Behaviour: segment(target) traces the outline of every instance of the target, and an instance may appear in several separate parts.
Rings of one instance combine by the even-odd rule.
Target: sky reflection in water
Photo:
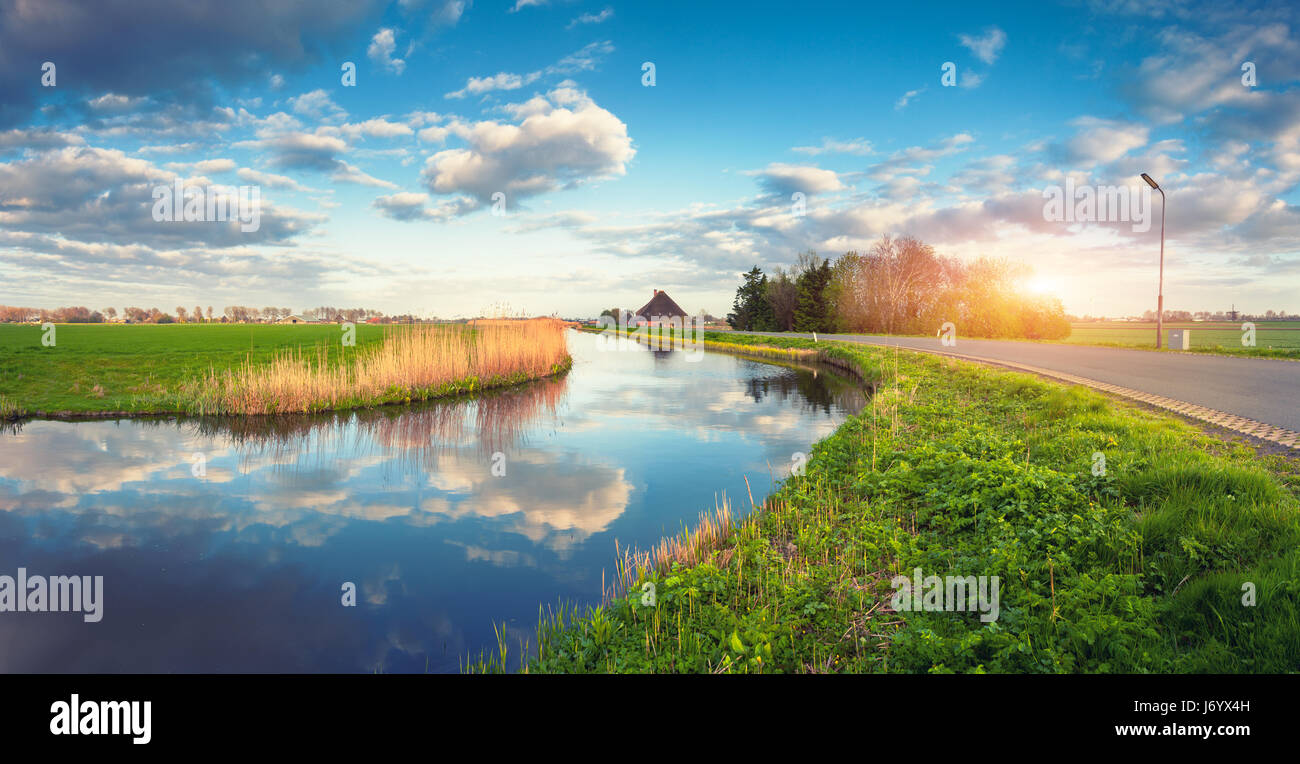
[[[693,521],[721,497],[744,498],[746,474],[758,500],[790,469],[791,455],[828,434],[864,401],[856,387],[834,374],[784,368],[716,353],[690,363],[683,353],[651,352],[638,347],[602,353],[601,338],[570,332],[575,363],[571,374],[473,400],[327,416],[225,421],[28,422],[0,433],[0,574],[104,575],[103,621],[85,624],[76,613],[0,613],[0,672],[392,672],[457,671],[464,657],[495,646],[492,623],[504,623],[512,640],[531,639],[539,604],[598,599],[603,568],[612,570],[615,543],[643,547]],[[341,606],[341,585],[356,583],[358,607]],[[493,453],[504,454],[505,476],[492,475]],[[203,454],[206,475],[193,475],[195,454]]]

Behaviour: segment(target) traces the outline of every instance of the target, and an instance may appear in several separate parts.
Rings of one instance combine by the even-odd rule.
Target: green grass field
[[[19,408],[30,412],[85,412],[108,411],[146,412],[160,409],[166,395],[184,382],[205,375],[210,368],[225,369],[251,359],[255,364],[287,349],[325,347],[332,361],[382,339],[387,326],[356,325],[356,346],[342,348],[340,325],[210,324],[132,325],[110,324],[57,324],[54,347],[42,346],[42,328],[32,325],[0,324],[0,417],[7,409]]]
[[[1200,352],[1255,356],[1300,358],[1300,322],[1290,321],[1256,322],[1255,347],[1242,346],[1243,333],[1240,322],[1178,322],[1165,324],[1166,340],[1170,329],[1190,330],[1190,350]],[[1070,337],[1061,341],[1070,344],[1103,345],[1155,349],[1155,323],[1092,322],[1086,323],[1073,323]]]

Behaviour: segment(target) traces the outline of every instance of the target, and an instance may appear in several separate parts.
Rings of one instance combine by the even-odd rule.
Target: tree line
[[[931,246],[915,238],[884,236],[865,253],[850,251],[833,261],[811,251],[800,254],[791,270],[777,268],[770,278],[756,266],[744,276],[727,320],[734,330],[839,333],[935,334],[944,322],[953,322],[964,337],[1055,339],[1067,337],[1071,329],[1058,298],[1025,294],[1019,285],[1028,274],[1027,267],[1003,259],[981,258],[969,263],[937,254]]]
[[[80,305],[48,309],[0,305],[0,323],[46,322],[55,323],[101,323],[117,319],[119,315],[127,322],[160,324],[175,323],[240,323],[283,320],[293,314],[291,308],[270,306],[261,308],[242,306],[226,306],[220,315],[214,315],[214,307],[194,306],[192,310],[179,306],[174,309],[174,313],[167,313],[157,308],[124,307],[120,313],[115,307],[108,307],[99,312]],[[306,321],[319,320],[329,322],[359,322],[370,318],[383,316],[382,312],[373,309],[321,307],[307,310],[301,315]]]

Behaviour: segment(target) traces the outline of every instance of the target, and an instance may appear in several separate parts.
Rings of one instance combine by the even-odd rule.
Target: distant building
[[[300,324],[309,323],[303,317],[296,315],[291,315],[281,319],[276,323],[287,324]]]
[[[683,326],[689,317],[684,310],[663,291],[655,289],[651,300],[634,313],[633,320],[636,326],[657,326],[661,323],[671,322],[675,319]]]

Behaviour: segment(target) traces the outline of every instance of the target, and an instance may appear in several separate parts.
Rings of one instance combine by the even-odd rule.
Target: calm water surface
[[[79,613],[0,613],[0,672],[457,672],[465,657],[495,646],[492,623],[504,624],[511,641],[532,640],[539,604],[599,600],[603,571],[612,572],[615,543],[643,548],[693,522],[725,495],[747,509],[746,475],[759,501],[790,468],[793,452],[804,452],[864,403],[854,384],[826,370],[792,369],[716,353],[691,362],[685,352],[657,352],[570,332],[574,369],[566,376],[471,400],[332,416],[226,421],[29,422],[0,431],[0,574],[104,576],[103,620],[86,624]],[[355,583],[357,606],[341,605],[343,583]]]

